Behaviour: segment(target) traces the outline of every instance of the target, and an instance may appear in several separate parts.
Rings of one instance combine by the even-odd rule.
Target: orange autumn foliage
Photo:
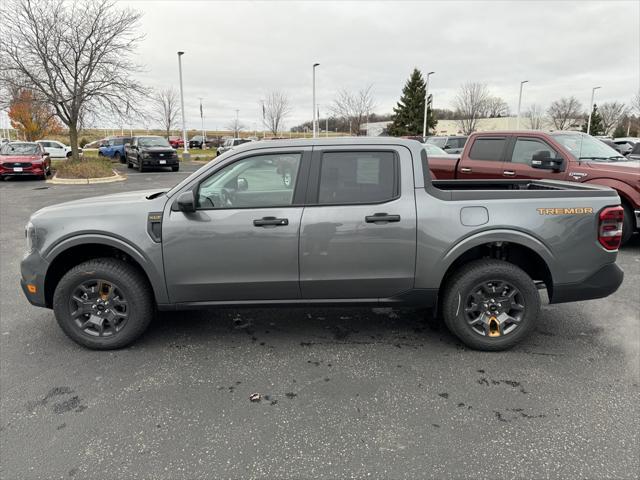
[[[14,97],[11,102],[8,114],[13,128],[17,129],[27,141],[33,141],[41,139],[51,134],[59,133],[62,127],[55,115],[50,107],[42,102],[36,100],[32,91],[25,89],[19,91]]]

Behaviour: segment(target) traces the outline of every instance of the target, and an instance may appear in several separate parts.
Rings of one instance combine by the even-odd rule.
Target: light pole
[[[184,105],[183,84],[182,75],[181,56],[185,53],[181,51],[178,51],[179,72],[180,88],[181,104],[181,108],[182,124],[184,148],[183,153],[183,159],[188,159],[189,157],[187,135],[186,131],[185,114]]]
[[[588,121],[587,134],[588,136],[590,133],[590,128],[591,124],[592,116],[594,101],[595,92],[596,90],[601,88],[599,85],[598,87],[594,87],[592,88],[592,92],[590,106]]]
[[[236,109],[236,118],[234,128],[234,137],[237,138],[239,137],[239,109]]]
[[[527,80],[520,82],[519,98],[518,102],[517,117],[516,126],[516,130],[518,130],[520,126],[520,121],[521,103],[522,97],[523,85],[529,81]]]
[[[315,76],[316,68],[321,64],[317,63],[314,63],[313,66],[313,115],[312,119],[313,131],[313,138],[317,137],[316,136],[317,129],[316,120],[316,95]]]
[[[205,143],[206,136],[205,138],[204,121],[203,108],[202,101],[204,97],[198,97],[200,101],[200,111],[201,119],[202,139],[203,137],[202,144],[202,149],[205,149],[206,146]]]
[[[424,108],[423,131],[422,133],[423,139],[426,138],[427,130],[427,120],[428,102],[428,98],[429,80],[430,76],[436,72],[431,71],[433,72],[428,72],[427,76],[426,77],[425,94],[424,103],[425,107]]]

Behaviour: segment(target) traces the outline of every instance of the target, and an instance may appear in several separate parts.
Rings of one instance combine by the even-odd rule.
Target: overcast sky
[[[587,107],[593,86],[602,86],[595,99],[599,102],[616,100],[628,103],[640,87],[640,1],[526,2],[522,1],[424,2],[307,2],[121,1],[119,5],[133,8],[144,13],[140,27],[147,36],[138,49],[139,61],[147,68],[142,81],[155,88],[178,87],[177,51],[182,49],[187,128],[200,128],[198,97],[203,97],[207,129],[224,128],[240,109],[239,118],[252,130],[259,119],[259,100],[275,88],[288,93],[294,108],[286,123],[288,128],[312,117],[312,64],[317,61],[317,99],[322,115],[340,87],[355,91],[372,83],[377,113],[391,112],[413,67],[437,73],[430,78],[435,108],[450,108],[458,86],[465,81],[484,82],[516,112],[520,80],[529,80],[523,94],[523,111],[533,102],[547,107],[552,100],[573,94]]]

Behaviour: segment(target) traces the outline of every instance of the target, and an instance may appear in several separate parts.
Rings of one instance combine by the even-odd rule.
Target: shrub
[[[79,146],[80,148],[84,148],[84,146],[88,143],[89,143],[85,137],[82,137],[79,142]]]
[[[66,161],[56,162],[55,166],[58,177],[71,179],[88,178],[103,178],[113,176],[113,170],[110,160],[99,158],[92,158],[78,161],[70,160]]]

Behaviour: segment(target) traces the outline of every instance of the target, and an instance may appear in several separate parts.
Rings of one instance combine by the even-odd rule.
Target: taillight
[[[621,243],[624,211],[620,205],[615,207],[608,207],[602,210],[599,215],[598,240],[603,247],[608,250],[615,250],[619,248]]]

